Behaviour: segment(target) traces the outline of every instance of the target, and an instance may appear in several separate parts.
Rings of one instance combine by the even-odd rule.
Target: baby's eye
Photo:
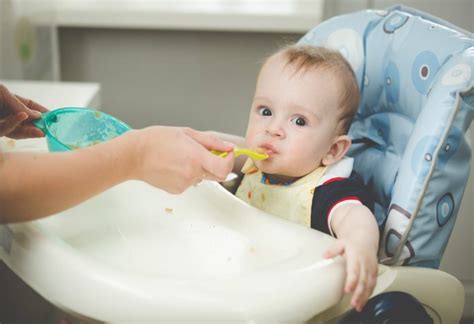
[[[306,120],[302,117],[296,117],[291,120],[291,123],[292,121],[295,125],[300,126],[305,126],[307,124]]]
[[[258,113],[263,116],[272,116],[272,112],[268,107],[264,106],[260,106],[258,109]]]

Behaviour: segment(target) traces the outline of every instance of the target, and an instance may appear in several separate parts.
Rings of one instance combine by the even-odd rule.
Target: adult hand
[[[40,117],[42,112],[48,111],[46,108],[31,100],[13,95],[5,86],[0,84],[0,136],[6,136],[17,139],[35,137],[40,137],[44,136],[43,132],[31,124],[31,121]]]
[[[223,181],[232,170],[234,161],[233,146],[224,142],[214,135],[187,128],[155,126],[135,131],[135,135],[138,140],[134,168],[136,174],[131,176],[140,179],[171,193],[180,193],[190,186],[195,185],[205,179]],[[232,152],[226,158],[219,157],[211,153],[209,149]]]

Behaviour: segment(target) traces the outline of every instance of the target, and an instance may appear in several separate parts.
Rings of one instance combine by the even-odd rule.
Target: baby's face
[[[337,114],[338,96],[339,91],[337,82],[328,70],[321,68],[307,70],[301,70],[295,73],[294,67],[286,64],[286,60],[282,54],[277,54],[269,59],[263,67],[257,81],[256,90],[250,113],[246,139],[248,147],[266,152],[270,157],[266,160],[256,162],[257,167],[266,173],[291,177],[300,177],[309,173],[321,165],[323,157],[327,154],[338,134],[336,129],[338,118]]]

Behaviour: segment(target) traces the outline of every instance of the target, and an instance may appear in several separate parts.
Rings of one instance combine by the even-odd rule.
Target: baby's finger
[[[372,293],[375,286],[375,280],[370,279],[370,277],[368,277],[365,289],[359,301],[359,308],[361,311],[369,299]]]
[[[362,296],[362,307],[363,307],[372,294],[376,284],[377,280],[377,268],[373,269],[370,269],[366,272],[367,276],[366,282],[367,280],[366,287],[364,292],[364,296]]]
[[[326,258],[332,258],[336,256],[341,255],[344,253],[344,246],[343,242],[339,241],[336,241],[324,252],[323,257]]]
[[[359,280],[360,272],[360,266],[358,262],[353,260],[354,259],[347,258],[346,264],[346,270],[347,272],[345,286],[344,291],[347,293],[352,293],[356,287],[357,284]]]
[[[356,310],[360,312],[365,304],[367,300],[368,295],[367,292],[367,277],[362,264],[361,267],[360,274],[359,276],[356,288],[355,289],[352,297],[351,304]]]

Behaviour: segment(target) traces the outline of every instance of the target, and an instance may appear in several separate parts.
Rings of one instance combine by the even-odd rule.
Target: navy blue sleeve
[[[315,190],[312,203],[311,212],[311,228],[330,234],[327,218],[332,207],[339,202],[350,199],[358,199],[373,212],[373,200],[369,193],[368,187],[366,188],[357,174],[353,172],[350,178],[334,178],[319,186]]]

